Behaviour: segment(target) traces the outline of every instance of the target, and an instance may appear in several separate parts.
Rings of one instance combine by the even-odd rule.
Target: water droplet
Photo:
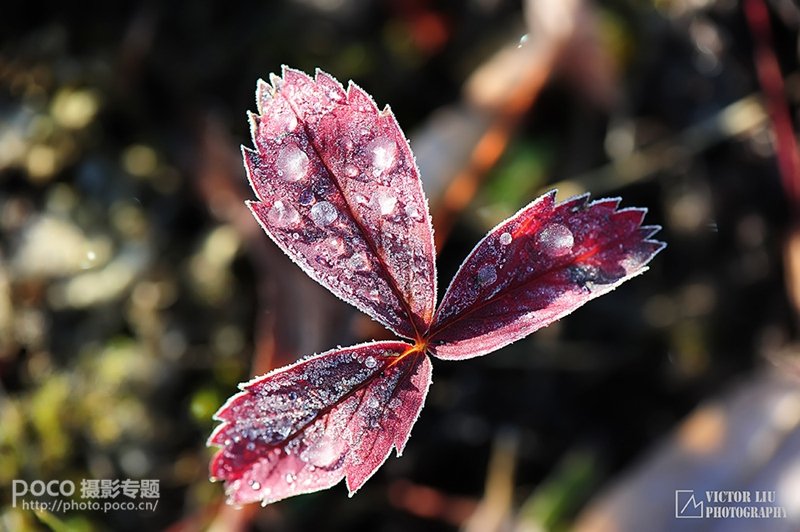
[[[299,221],[300,217],[299,213],[292,207],[284,204],[281,200],[277,200],[271,207],[267,214],[268,221],[272,224],[278,227],[287,227],[295,224]]]
[[[250,485],[253,490],[257,491],[261,489],[261,484],[257,481],[253,481],[255,480],[251,481],[250,480]]]
[[[497,273],[495,267],[491,265],[483,265],[478,271],[476,277],[479,284],[484,287],[493,284],[497,279]]]
[[[313,190],[309,188],[303,191],[298,198],[298,202],[300,205],[307,206],[313,204],[315,200],[314,194]]]
[[[338,215],[338,211],[334,205],[327,201],[323,201],[315,204],[310,211],[310,215],[315,224],[320,227],[324,227],[329,225],[335,221]]]
[[[397,202],[397,198],[391,194],[387,192],[379,192],[376,196],[376,200],[378,204],[380,214],[386,216],[391,214],[395,209]]]
[[[413,203],[410,203],[405,205],[405,212],[408,217],[418,222],[424,220],[419,210]]]
[[[312,471],[317,467],[329,469],[334,469],[342,465],[347,449],[347,444],[343,438],[329,435],[324,435],[307,451],[307,461],[310,465],[308,469]]]
[[[364,271],[369,270],[369,262],[366,256],[362,253],[354,253],[347,261],[347,266],[351,269],[355,271]]]
[[[344,169],[344,171],[347,176],[352,178],[357,176],[359,172],[358,168],[355,165],[351,164],[347,164]]]
[[[509,232],[505,232],[500,235],[499,240],[500,244],[505,246],[509,245],[512,241],[512,236]]]
[[[380,402],[377,397],[371,395],[368,401],[368,407],[373,410],[376,409],[380,406]]]
[[[362,205],[366,205],[370,202],[369,201],[367,197],[360,193],[354,193],[353,196],[355,198],[356,202]]]
[[[521,48],[527,43],[529,39],[529,35],[527,34],[523,34],[519,40],[517,48]]]
[[[397,152],[397,146],[391,139],[384,137],[378,137],[369,144],[368,149],[373,157],[373,175],[377,177],[393,165],[395,161]]]
[[[285,480],[287,484],[291,484],[295,482],[296,478],[296,475],[292,473],[287,473],[285,476]]]
[[[247,446],[247,450],[252,451],[255,449],[255,443],[253,442],[248,442]]]
[[[372,356],[368,356],[365,360],[364,365],[368,368],[372,369],[376,367],[377,365],[377,360]]]
[[[309,160],[307,155],[296,145],[286,145],[281,151],[276,161],[278,175],[283,177],[286,181],[298,181],[302,179],[307,175],[309,167]]]
[[[574,237],[572,232],[565,226],[561,224],[555,223],[547,226],[537,237],[537,241],[544,249],[547,254],[557,257],[569,254],[572,250],[574,243]]]

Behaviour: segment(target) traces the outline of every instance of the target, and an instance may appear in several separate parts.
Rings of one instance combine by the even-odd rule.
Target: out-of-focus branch
[[[727,106],[711,117],[687,128],[674,137],[657,141],[624,157],[599,168],[554,184],[548,185],[547,189],[558,188],[571,194],[576,194],[591,190],[597,194],[649,178],[657,172],[697,154],[726,139],[750,133],[764,126],[768,118],[764,105],[757,95],[750,95]]]
[[[773,47],[772,33],[769,18],[769,14],[763,0],[745,0],[742,6],[755,44],[754,59],[760,86],[765,98],[776,141],[776,156],[785,193],[795,216],[800,205],[800,159],[785,94],[784,81]]]
[[[497,162],[504,152],[521,117],[530,108],[553,71],[566,44],[577,31],[579,22],[588,20],[578,15],[586,8],[581,0],[571,0],[560,2],[528,2],[526,16],[530,33],[523,40],[504,47],[473,73],[465,84],[463,98],[461,102],[433,114],[428,124],[411,139],[427,192],[432,204],[437,249],[440,249],[458,215],[471,201],[486,174]]]

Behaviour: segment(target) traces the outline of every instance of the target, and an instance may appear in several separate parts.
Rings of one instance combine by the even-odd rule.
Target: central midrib
[[[393,275],[391,275],[388,265],[378,251],[377,246],[360,218],[353,209],[337,177],[326,160],[311,133],[306,121],[302,118],[289,98],[284,97],[292,111],[302,125],[310,146],[331,178],[337,190],[343,199],[346,209],[360,231],[369,249],[376,257],[386,274],[389,286],[406,314],[413,330],[413,340],[418,342],[422,341],[422,336],[416,324],[414,314],[404,295],[400,290]],[[404,336],[400,332],[394,331],[401,336]]]

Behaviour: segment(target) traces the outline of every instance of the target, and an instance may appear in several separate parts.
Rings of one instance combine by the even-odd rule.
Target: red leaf
[[[260,115],[249,115],[255,150],[242,148],[250,183],[260,201],[248,204],[266,233],[316,281],[400,335],[418,340],[429,325],[434,311],[436,280],[432,231],[427,204],[411,150],[389,107],[380,112],[371,98],[352,82],[346,92],[334,78],[318,70],[314,79],[301,72],[284,67],[283,78],[272,77],[272,86],[260,80],[256,96]]]
[[[269,502],[330,487],[344,478],[352,495],[386,459],[394,446],[401,453],[423,404],[430,382],[431,366],[425,348],[440,358],[469,358],[496,350],[546,325],[640,273],[664,244],[649,239],[659,227],[641,227],[644,209],[616,209],[619,200],[607,199],[588,204],[586,195],[555,206],[555,193],[546,194],[491,231],[475,248],[456,275],[435,315],[436,277],[432,232],[427,204],[409,146],[389,109],[379,111],[370,97],[352,83],[346,92],[336,80],[318,71],[315,78],[284,67],[283,77],[259,82],[257,101],[260,115],[250,115],[255,150],[242,148],[250,182],[259,200],[248,204],[267,234],[314,279],[400,335],[415,339],[415,346],[400,342],[377,342],[328,352],[252,380],[214,416],[221,422],[208,441],[220,447],[211,465],[212,478],[225,481],[230,503]]]
[[[257,378],[241,386],[243,391],[228,400],[214,417],[222,422],[209,439],[209,444],[221,446],[211,465],[211,478],[225,481],[230,504],[241,504],[259,501],[266,504],[299,494],[329,488],[345,478],[351,495],[358,490],[388,457],[393,447],[401,454],[421,409],[430,383],[431,367],[429,358],[422,352],[403,342],[375,342],[342,349],[335,349]]]
[[[489,353],[513,342],[565,316],[590,300],[610,291],[623,282],[646,271],[646,265],[666,244],[648,239],[661,228],[654,226],[640,227],[646,209],[616,209],[620,199],[603,199],[587,204],[588,195],[578,196],[556,206],[555,190],[539,198],[493,229],[474,249],[462,265],[445,294],[428,336],[430,352],[442,359],[465,359]]]

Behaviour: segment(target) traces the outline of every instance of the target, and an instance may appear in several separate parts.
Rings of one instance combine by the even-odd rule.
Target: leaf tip
[[[288,66],[284,64],[282,67],[282,83],[301,83],[305,82],[312,81],[312,78],[302,71]]]
[[[656,245],[656,246],[650,258],[651,259],[667,247],[667,243],[663,241],[653,240],[649,240],[649,239],[645,241],[651,243],[652,243]]]
[[[362,111],[370,111],[376,114],[378,110],[377,105],[372,97],[357,84],[351,80],[348,82],[347,97],[349,103],[357,107],[363,107]]]
[[[279,91],[283,84],[283,80],[282,77],[278,76],[274,73],[270,73],[269,77],[272,88],[273,94]],[[285,71],[288,67],[286,65],[282,65],[282,69],[284,70],[284,74],[285,76]]]
[[[256,83],[256,89],[255,93],[256,107],[259,114],[264,114],[264,105],[275,96],[272,88],[263,78],[259,78]]]
[[[622,199],[619,195],[611,197],[598,198],[589,203],[588,207],[604,207],[613,210],[617,209]],[[587,192],[574,197],[577,198],[588,199],[591,195]],[[637,209],[634,207],[629,207],[624,209],[620,209],[618,212],[627,211]]]
[[[597,200],[589,204],[590,192],[585,192],[571,196],[560,203],[553,202],[550,206],[553,207],[557,206],[575,212],[589,208],[600,202],[605,201],[606,198],[602,199]],[[614,198],[607,198],[608,199],[614,200]]]
[[[640,226],[640,233],[643,239],[648,240],[657,233],[662,230],[662,226],[658,225],[649,225],[645,226]]]
[[[248,120],[250,130],[251,140],[254,146],[257,145],[257,138],[259,119],[259,115],[251,111],[247,111],[246,115]]]
[[[333,83],[341,87],[341,85],[335,77],[318,67],[314,70],[314,77],[315,81],[320,82]]]

